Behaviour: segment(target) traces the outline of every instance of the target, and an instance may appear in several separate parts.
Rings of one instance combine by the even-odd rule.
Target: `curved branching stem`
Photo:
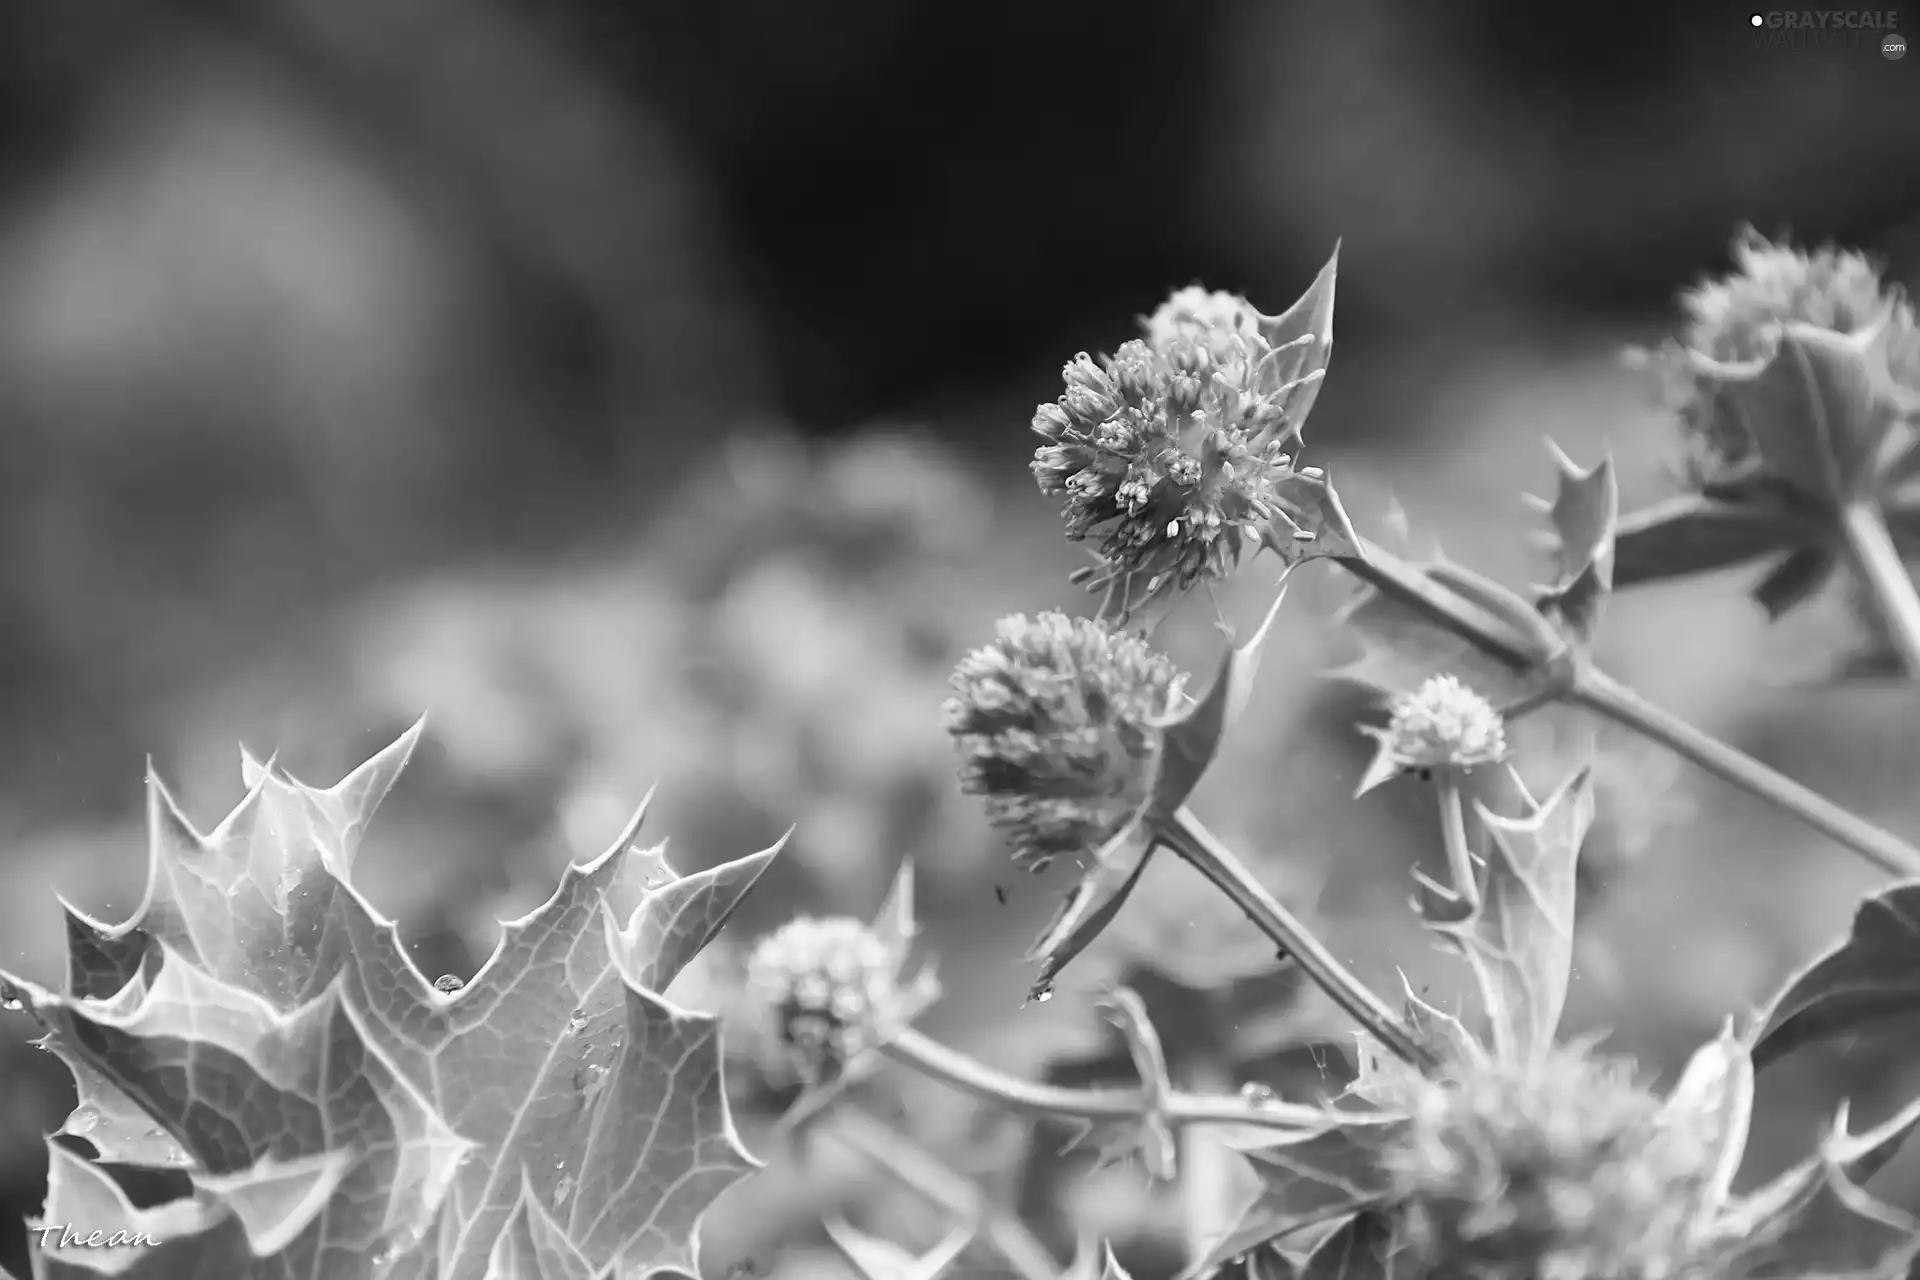
[[[1150,1105],[1143,1091],[1118,1089],[1076,1089],[1037,1083],[1003,1072],[910,1028],[889,1041],[881,1050],[890,1058],[942,1084],[1003,1109],[1032,1116],[1099,1122],[1125,1122],[1147,1114]],[[1327,1122],[1322,1109],[1272,1100],[1250,1100],[1237,1096],[1175,1092],[1168,1094],[1158,1112],[1168,1124],[1178,1127],[1202,1124],[1246,1126],[1289,1131],[1310,1131],[1324,1128]]]
[[[1664,746],[1727,783],[1782,810],[1881,869],[1904,878],[1920,877],[1920,849],[1859,817],[1706,732],[1657,707],[1602,670],[1585,664],[1555,694],[1557,700],[1583,707]],[[1351,574],[1516,671],[1536,669],[1550,660],[1512,627],[1486,611],[1443,590],[1398,557],[1362,540],[1364,555],[1335,558]]]
[[[1750,794],[1769,801],[1888,873],[1904,878],[1920,877],[1920,850],[1795,781],[1772,770],[1707,733],[1656,706],[1605,673],[1591,669],[1578,676],[1566,700],[1589,709],[1660,744]]]
[[[1156,824],[1156,835],[1230,898],[1301,970],[1388,1050],[1424,1071],[1437,1066],[1436,1058],[1386,1002],[1346,967],[1305,925],[1289,912],[1199,820],[1189,808],[1182,807],[1168,820]]]

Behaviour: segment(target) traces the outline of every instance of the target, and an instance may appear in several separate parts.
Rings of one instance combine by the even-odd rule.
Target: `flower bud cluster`
[[[945,705],[946,725],[965,755],[961,768],[962,790],[984,797],[988,818],[1009,844],[1017,864],[1038,873],[1058,857],[1091,854],[1118,832],[1147,799],[1162,738],[1160,723],[1178,708],[1184,676],[1140,637],[1092,619],[1045,613],[1033,618],[1017,614],[999,622],[996,641],[965,657],[951,678],[955,694]]]
[[[1065,393],[1037,410],[1032,429],[1047,442],[1038,448],[1031,468],[1043,493],[1061,500],[1067,536],[1076,542],[1095,537],[1109,571],[1149,574],[1149,590],[1182,589],[1230,574],[1246,546],[1275,513],[1276,486],[1291,473],[1299,424],[1290,420],[1276,350],[1261,334],[1257,313],[1241,297],[1193,288],[1176,294],[1145,322],[1147,338],[1130,341],[1099,362],[1083,352],[1064,367]]]
[[[1395,699],[1390,708],[1390,720],[1381,737],[1385,752],[1403,769],[1472,768],[1501,761],[1507,753],[1504,723],[1500,713],[1483,697],[1449,673],[1432,676],[1414,690]]]

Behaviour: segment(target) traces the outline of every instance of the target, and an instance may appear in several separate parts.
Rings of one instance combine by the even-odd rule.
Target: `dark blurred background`
[[[1078,561],[1024,474],[1028,417],[1074,351],[1110,349],[1172,288],[1199,280],[1279,311],[1341,241],[1337,358],[1306,437],[1365,522],[1398,496],[1420,536],[1515,582],[1532,569],[1517,492],[1547,482],[1542,433],[1584,458],[1613,450],[1630,504],[1661,493],[1666,424],[1616,350],[1661,332],[1676,287],[1721,264],[1736,223],[1874,249],[1907,281],[1920,265],[1920,63],[1858,47],[1756,48],[1744,7],[1631,5],[1549,14],[1522,4],[928,2],[281,0],[131,7],[84,1],[0,6],[0,963],[51,980],[62,958],[54,891],[110,915],[139,901],[142,762],[148,753],[206,825],[238,797],[237,740],[327,782],[429,708],[431,734],[364,867],[432,971],[470,972],[491,945],[490,919],[542,897],[561,860],[609,840],[625,806],[656,779],[682,868],[758,847],[798,820],[796,853],[735,929],[741,941],[799,909],[870,910],[902,855],[922,863],[934,942],[949,941],[946,1035],[1032,1072],[1101,1059],[1104,1042],[1068,999],[1015,1015],[1020,975],[998,959],[1049,907],[1006,872],[976,813],[956,794],[936,712],[949,666],[1006,611],[1075,601],[1060,579]],[[1837,854],[1663,761],[1621,746],[1603,821],[1578,1014],[1663,1071],[1840,927],[1866,879]],[[1340,651],[1323,622],[1341,587],[1324,576],[1290,601],[1290,657],[1262,674],[1261,718],[1212,787],[1210,821],[1271,855],[1269,868],[1376,977],[1428,962],[1402,922],[1406,867],[1429,843],[1417,796],[1350,806],[1361,704],[1315,677]],[[1610,657],[1653,695],[1848,801],[1912,830],[1913,699],[1902,689],[1811,690],[1838,612],[1768,631],[1734,580],[1622,601]],[[837,1275],[810,1224],[837,1194],[923,1244],[934,1228],[848,1167],[803,1189],[770,1175],[720,1227],[710,1259]],[[39,1204],[47,1134],[72,1104],[63,1073],[0,1014],[0,1245]],[[1844,1090],[1890,1098],[1896,1070],[1811,1066],[1783,1086],[1752,1167],[1776,1167]],[[1054,1241],[1091,1213],[1149,1274],[1164,1224],[1111,1188],[1032,1211]],[[1147,927],[1112,963],[1148,968],[1200,920],[1200,906]],[[926,1141],[971,1161],[981,1134],[925,1108]],[[1204,619],[1171,641],[1192,661],[1211,645]],[[703,978],[723,1003],[730,951]]]

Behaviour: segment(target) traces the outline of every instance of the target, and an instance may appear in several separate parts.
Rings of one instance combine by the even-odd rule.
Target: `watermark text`
[[[133,1247],[156,1247],[162,1242],[145,1232],[95,1230],[88,1232],[78,1231],[70,1224],[50,1224],[29,1230],[39,1235],[41,1249]]]

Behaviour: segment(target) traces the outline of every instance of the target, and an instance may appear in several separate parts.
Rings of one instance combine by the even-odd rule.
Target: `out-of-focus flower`
[[[903,1008],[899,976],[900,956],[866,924],[849,917],[801,917],[762,939],[749,958],[746,983],[748,997],[757,1013],[771,1022],[780,1040],[812,1074],[835,1069],[879,1040],[889,1020]]]
[[[1684,433],[1689,474],[1695,484],[1711,484],[1735,477],[1758,462],[1754,442],[1724,384],[1695,373],[1685,353],[1696,352],[1723,364],[1743,364],[1767,357],[1778,340],[1778,326],[1792,321],[1843,334],[1858,334],[1885,322],[1884,344],[1889,373],[1907,387],[1920,392],[1920,332],[1913,309],[1899,289],[1884,285],[1880,266],[1861,253],[1829,245],[1809,251],[1774,243],[1749,227],[1741,230],[1733,243],[1734,272],[1702,282],[1680,295],[1686,322],[1677,342],[1655,361],[1667,378]]]
[[[1258,313],[1240,297],[1192,288],[1177,293],[1145,322],[1146,338],[1128,341],[1100,362],[1083,353],[1064,367],[1065,393],[1037,410],[1032,427],[1046,442],[1037,449],[1031,468],[1042,492],[1061,501],[1068,539],[1096,538],[1106,567],[1091,580],[1096,588],[1121,573],[1145,573],[1150,593],[1168,584],[1179,589],[1228,576],[1280,507],[1276,486],[1291,474],[1301,424],[1288,414],[1288,396],[1300,382],[1284,377],[1279,350],[1264,338]]]
[[[1597,1276],[1648,1279],[1686,1274],[1695,1204],[1715,1165],[1710,1144],[1664,1114],[1660,1099],[1634,1082],[1628,1069],[1563,1045],[1525,1070],[1497,1061],[1411,1083],[1404,1104],[1409,1122],[1382,1152],[1389,1202],[1409,1245],[1434,1273],[1487,1280],[1583,1280]]]
[[[1058,856],[1078,856],[1098,849],[1120,830],[1144,803],[1162,741],[1161,722],[1177,709],[1185,676],[1140,637],[1096,620],[1045,612],[1036,618],[1016,614],[1000,621],[995,642],[971,653],[955,670],[945,713],[948,729],[966,755],[961,768],[962,790],[984,797],[989,819],[1010,845],[1016,864],[1039,873]]]

